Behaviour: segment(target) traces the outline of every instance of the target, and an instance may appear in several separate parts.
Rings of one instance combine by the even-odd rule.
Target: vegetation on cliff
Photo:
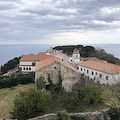
[[[1,73],[3,74],[8,72],[8,70],[14,69],[19,63],[19,61],[21,57],[17,57],[13,58],[12,60],[10,60],[2,66],[1,64]]]
[[[76,45],[68,45],[64,46],[57,46],[52,49],[56,50],[60,50],[68,55],[72,55],[74,49],[77,48],[79,50],[81,57],[95,57],[101,60],[104,60],[110,63],[111,63],[115,64],[120,65],[120,59],[119,59],[115,57],[114,56],[114,55],[107,53],[105,53],[107,52],[103,49],[98,50],[93,47],[94,46],[90,46]]]

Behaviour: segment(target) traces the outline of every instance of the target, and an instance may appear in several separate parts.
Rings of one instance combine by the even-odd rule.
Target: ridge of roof
[[[47,58],[51,57],[51,55],[38,54],[36,55],[23,55],[20,60],[21,61],[40,61]]]
[[[68,55],[59,51],[55,51],[57,52],[52,53],[52,55],[61,54],[65,56],[69,56]]]
[[[79,51],[76,47],[74,50],[75,51]]]
[[[81,72],[79,71],[68,63],[57,58],[53,56],[47,59],[45,59],[37,63],[35,67],[35,71],[39,70],[40,69],[53,63],[57,61],[58,62],[62,65],[67,67],[68,68],[69,68],[77,72]]]
[[[119,74],[120,72],[120,66],[110,63],[103,62],[101,61],[91,60],[88,60],[84,61],[76,64],[82,66],[96,70],[111,74]]]

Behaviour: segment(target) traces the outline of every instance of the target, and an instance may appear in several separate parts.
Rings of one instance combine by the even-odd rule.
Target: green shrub
[[[25,120],[29,118],[35,117],[36,115],[45,113],[45,112],[47,108],[47,104],[51,97],[51,94],[49,92],[45,92],[41,90],[35,91],[35,90],[33,87],[31,90],[30,88],[28,92],[20,92],[20,94],[16,96],[16,98],[14,100],[14,106],[13,111],[9,114],[11,114],[11,118],[14,119],[21,120]]]
[[[111,119],[109,120],[120,120],[120,110],[117,108],[111,108],[109,114],[107,115],[109,115]]]
[[[26,84],[34,82],[34,73],[30,73],[28,74],[18,74],[17,76],[6,78],[0,79],[0,89],[3,88],[7,88],[15,86],[19,84]]]
[[[66,110],[61,110],[63,111],[57,111],[57,120],[70,120],[70,117]]]
[[[84,95],[85,100],[89,101],[90,104],[93,104],[95,102],[103,102],[103,100],[101,96],[102,96],[102,91],[99,87],[91,85],[89,85],[83,89]]]

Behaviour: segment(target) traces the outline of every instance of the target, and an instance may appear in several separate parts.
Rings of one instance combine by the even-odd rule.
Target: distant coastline
[[[40,51],[43,52],[50,48],[50,47],[54,47],[58,45],[48,44],[11,44],[9,45],[0,45],[0,66],[5,64],[7,62],[15,57],[17,57],[21,56],[25,54],[29,54],[33,53],[34,54],[38,54]],[[112,54],[116,57],[120,58],[120,44],[82,44],[80,45],[88,46],[92,46],[96,48],[98,48],[98,47],[105,50],[108,53]]]

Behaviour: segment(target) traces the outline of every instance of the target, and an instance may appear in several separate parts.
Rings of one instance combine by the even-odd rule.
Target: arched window
[[[29,67],[29,70],[31,70],[31,67]]]
[[[28,70],[28,67],[26,67],[26,70]]]
[[[25,70],[25,67],[23,67],[23,70]]]
[[[77,70],[79,70],[79,67],[77,67]]]

